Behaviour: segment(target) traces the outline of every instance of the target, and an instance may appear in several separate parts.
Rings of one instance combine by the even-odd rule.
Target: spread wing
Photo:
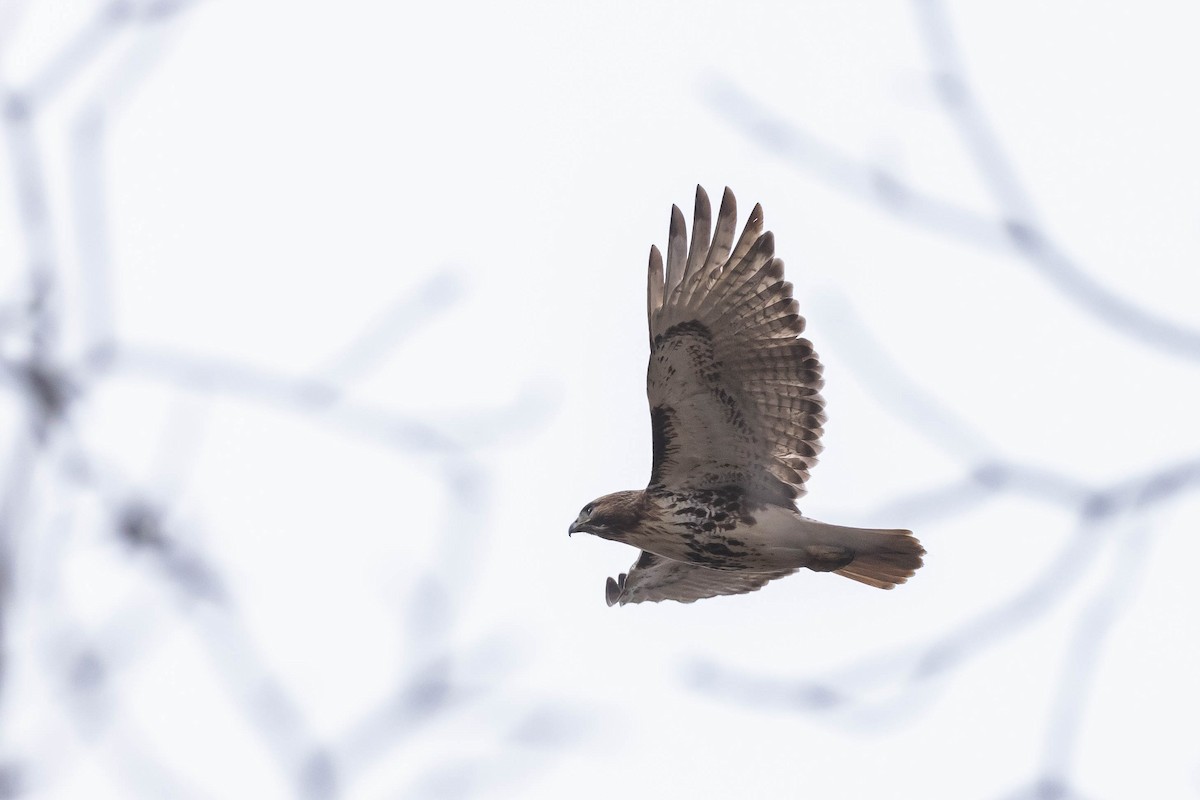
[[[772,580],[792,574],[796,569],[757,573],[711,569],[668,559],[643,551],[628,573],[621,573],[616,579],[609,577],[606,588],[606,600],[609,605],[671,600],[686,603],[719,595],[741,594],[757,590]]]
[[[735,245],[736,204],[733,194],[726,188],[710,241],[711,209],[706,193],[697,186],[695,218],[689,247],[683,214],[673,206],[666,266],[658,249],[652,246],[649,269],[648,309],[651,349],[647,381],[655,448],[650,484],[673,489],[740,486],[755,500],[786,504],[799,495],[819,452],[823,421],[822,369],[810,342],[798,337],[805,327],[789,283],[783,280],[783,262],[774,257],[774,235],[762,231],[762,210],[756,205]]]

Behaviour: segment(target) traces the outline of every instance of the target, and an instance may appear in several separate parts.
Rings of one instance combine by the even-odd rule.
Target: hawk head
[[[620,541],[639,524],[645,514],[642,491],[622,491],[601,497],[586,505],[582,510],[576,520],[569,528],[569,535],[578,532],[590,533],[608,539]]]

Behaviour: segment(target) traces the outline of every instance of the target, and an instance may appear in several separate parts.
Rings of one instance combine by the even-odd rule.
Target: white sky
[[[422,419],[469,447],[486,492],[477,509],[445,495],[447,460],[397,449],[319,417],[232,395],[180,392],[133,369],[97,384],[75,418],[86,445],[131,482],[170,497],[173,525],[214,560],[238,607],[242,629],[319,741],[337,741],[387,701],[412,663],[404,627],[435,612],[411,600],[424,566],[448,558],[454,647],[479,656],[459,668],[465,681],[497,680],[499,689],[402,739],[345,787],[345,796],[591,797],[995,797],[1039,778],[1073,639],[1111,574],[1135,574],[1103,639],[1068,777],[1087,797],[1182,797],[1200,792],[1199,653],[1193,585],[1200,491],[1118,524],[1058,603],[924,691],[902,695],[895,716],[797,711],[776,699],[755,705],[699,691],[687,680],[697,659],[781,682],[840,682],[860,659],[930,642],[1019,594],[1073,536],[1077,520],[1064,509],[1009,493],[964,510],[910,517],[899,499],[961,481],[976,464],[906,425],[894,385],[879,382],[859,329],[1001,458],[1100,489],[1197,456],[1200,367],[1114,330],[1006,252],[989,252],[909,224],[815,179],[812,172],[764,149],[713,105],[714,86],[736,86],[791,125],[928,193],[988,216],[997,209],[934,91],[912,8],[902,3],[421,4],[224,2],[201,3],[162,23],[129,26],[61,87],[36,119],[64,279],[69,350],[81,304],[71,290],[89,252],[73,222],[72,135],[98,98],[107,113],[101,164],[117,339],[134,350],[182,353],[299,377],[313,374],[409,291],[447,272],[456,299],[349,387],[348,403]],[[827,371],[827,448],[801,506],[807,515],[849,524],[913,527],[930,554],[912,583],[886,594],[826,575],[801,574],[750,596],[606,609],[603,579],[629,567],[636,553],[607,541],[564,535],[580,506],[601,493],[644,485],[651,455],[645,395],[644,263],[651,242],[663,246],[672,202],[689,214],[695,184],[735,190],[743,216],[760,201]],[[950,17],[972,85],[1050,237],[1114,295],[1179,326],[1200,328],[1200,117],[1194,108],[1196,11],[1177,4],[1020,3],[956,5]],[[206,621],[102,533],[95,500],[49,488],[21,543],[40,554],[42,530],[66,530],[54,615],[25,581],[14,614],[15,672],[4,692],[4,753],[33,765],[33,797],[123,797],[162,790],[145,763],[163,764],[199,797],[290,797],[295,789],[202,643]],[[83,638],[145,625],[150,643],[112,677],[109,723],[97,732],[78,725],[44,656],[65,614]],[[19,91],[36,83],[95,6],[0,2],[0,86]],[[0,170],[0,259],[5,287],[17,286],[26,259],[6,159]],[[563,747],[536,746],[508,734],[531,707],[564,713]],[[473,535],[453,544],[439,536],[450,505]],[[165,449],[188,467],[175,477],[155,473]],[[870,686],[867,695],[891,703],[893,685]]]

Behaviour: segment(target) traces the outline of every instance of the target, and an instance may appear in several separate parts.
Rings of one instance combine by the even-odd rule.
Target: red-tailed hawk
[[[756,205],[735,245],[736,202],[726,188],[710,241],[711,207],[704,189],[697,187],[694,222],[689,248],[684,217],[677,206],[672,209],[665,274],[661,252],[652,245],[649,264],[648,311],[651,350],[647,380],[653,437],[653,466],[647,489],[609,494],[586,505],[569,529],[632,545],[643,550],[629,572],[607,582],[607,604],[670,600],[689,602],[708,597],[749,592],[801,568],[832,572],[884,590],[905,582],[922,564],[923,548],[910,531],[849,528],[804,518],[794,506],[819,452],[823,421],[822,368],[809,340],[798,338],[805,326],[774,250],[774,236],[763,230],[762,208]]]

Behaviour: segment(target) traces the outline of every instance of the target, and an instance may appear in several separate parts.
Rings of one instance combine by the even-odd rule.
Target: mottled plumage
[[[769,232],[763,232],[762,209],[756,205],[735,243],[736,203],[726,188],[713,232],[709,197],[697,186],[694,223],[689,245],[683,214],[673,206],[666,262],[657,248],[651,247],[648,287],[650,347],[647,387],[652,422],[653,462],[648,489],[607,494],[585,507],[570,529],[633,545],[643,551],[629,572],[607,582],[608,605],[669,599],[687,603],[710,596],[749,592],[802,567],[839,574],[887,590],[907,580],[922,564],[923,549],[909,531],[852,528],[830,525],[800,516],[794,505],[818,456],[824,416],[822,369],[810,342],[799,337],[805,327]]]

